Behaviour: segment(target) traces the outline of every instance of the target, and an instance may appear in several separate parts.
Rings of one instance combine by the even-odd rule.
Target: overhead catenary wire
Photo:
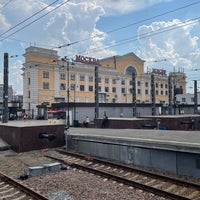
[[[10,28],[6,31],[0,34],[0,37],[4,35],[17,27],[29,20],[40,13],[48,8],[60,0],[57,0],[53,2],[42,9],[37,12],[33,14],[29,17],[23,20],[17,24]]]
[[[29,23],[25,25],[19,29],[12,33],[0,40],[0,42],[3,41],[13,35],[29,26],[34,23],[38,21],[42,18],[54,11],[70,1],[71,0],[68,0],[66,1],[52,9],[53,10],[49,11],[43,15]]]
[[[138,21],[121,27],[119,27],[115,29],[108,31],[104,33],[103,34],[110,34],[110,33],[118,31],[128,27],[136,25],[144,22],[149,21],[156,18],[172,13],[189,7],[192,6],[196,5],[200,3],[200,1],[196,1],[198,2],[191,3],[187,5],[171,10],[157,15],[153,16],[152,17],[141,20]],[[88,40],[92,39],[98,36],[101,36],[102,34],[98,34],[98,35],[86,38],[81,40],[66,44],[55,47],[56,48],[61,48],[69,46],[75,44],[82,42],[84,42]]]
[[[4,6],[0,7],[0,9],[6,8],[5,7],[9,4],[14,0],[9,0],[4,4],[2,5]]]

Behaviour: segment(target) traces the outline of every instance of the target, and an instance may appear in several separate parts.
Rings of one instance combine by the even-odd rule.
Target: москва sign
[[[87,56],[85,57],[86,56],[76,55],[75,63],[76,62],[80,62],[86,64],[98,65],[99,67],[101,65],[99,59],[88,57]]]

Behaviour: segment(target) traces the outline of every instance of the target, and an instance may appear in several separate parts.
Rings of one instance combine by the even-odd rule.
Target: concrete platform
[[[200,178],[200,131],[181,131],[159,130],[126,129],[100,129],[78,128],[70,128],[68,135],[68,149],[111,160],[119,161],[119,162],[153,168],[153,169],[166,171],[177,174],[198,177]]]
[[[11,149],[17,152],[22,152],[34,150],[38,150],[42,149],[59,147],[63,146],[65,144],[64,131],[65,125],[63,124],[50,123],[46,120],[28,120],[24,121],[23,120],[19,121],[8,121],[8,123],[0,123],[0,138],[1,138],[7,143],[11,146]]]

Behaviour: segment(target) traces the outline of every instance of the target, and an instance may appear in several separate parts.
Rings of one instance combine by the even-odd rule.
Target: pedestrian
[[[103,128],[108,128],[108,116],[105,114],[103,118],[102,127]]]
[[[88,116],[86,116],[84,121],[83,124],[85,128],[89,128],[88,127],[90,121]]]

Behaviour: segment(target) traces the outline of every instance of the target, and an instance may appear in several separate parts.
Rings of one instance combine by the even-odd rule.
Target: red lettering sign
[[[153,68],[152,71],[153,74],[164,75],[166,75],[166,70],[161,69],[157,69]]]
[[[99,67],[101,65],[99,59],[88,57],[87,56],[85,57],[86,56],[76,55],[75,63],[76,62],[80,62],[86,64],[98,65]]]

